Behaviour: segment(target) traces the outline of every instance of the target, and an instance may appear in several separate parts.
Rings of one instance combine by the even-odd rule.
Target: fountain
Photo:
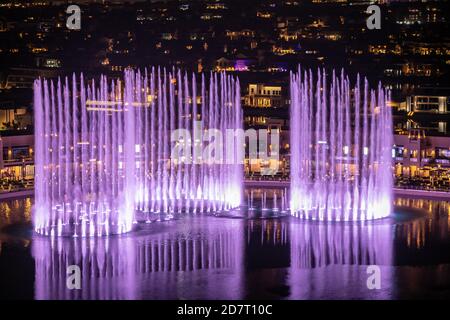
[[[246,206],[242,206],[239,210],[234,210],[233,214],[228,214],[228,216],[253,219],[278,218],[290,215],[289,214],[288,199],[288,192],[287,188],[265,189],[261,189],[247,188],[243,195],[246,199]]]
[[[243,168],[239,154],[237,134],[228,134],[230,130],[242,129],[242,112],[240,106],[239,80],[223,73],[210,75],[208,88],[203,73],[198,87],[195,73],[190,77],[185,73],[152,68],[149,72],[126,70],[123,79],[108,79],[102,75],[97,85],[95,80],[86,82],[82,74],[78,79],[74,74],[70,83],[68,77],[56,81],[39,79],[34,82],[35,132],[35,194],[34,223],[36,232],[44,235],[99,236],[129,232],[134,222],[142,220],[148,222],[173,218],[174,214],[225,211],[239,206],[241,201]],[[217,138],[227,131],[227,143],[218,143]]]
[[[331,77],[323,70],[318,70],[316,79],[311,70],[303,70],[299,67],[298,72],[290,74],[291,106],[291,198],[290,209],[294,216],[306,219],[326,221],[348,221],[369,220],[388,216],[391,212],[392,200],[391,150],[392,146],[392,117],[390,109],[386,103],[390,95],[379,85],[377,90],[369,90],[367,78],[361,88],[359,74],[354,88],[351,88],[349,78],[342,71],[339,77],[333,70]]]

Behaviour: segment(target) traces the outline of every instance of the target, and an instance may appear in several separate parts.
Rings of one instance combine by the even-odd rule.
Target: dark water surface
[[[306,222],[288,217],[272,219],[233,219],[199,215],[166,222],[136,225],[136,231],[125,235],[94,239],[49,238],[35,235],[30,231],[31,198],[0,202],[0,299],[271,299],[381,299],[450,298],[450,204],[444,201],[397,198],[395,214],[390,218],[368,223],[330,223]],[[67,265],[79,265],[82,275],[81,290],[68,290],[66,284]],[[367,289],[368,265],[377,265],[381,273],[381,289]]]

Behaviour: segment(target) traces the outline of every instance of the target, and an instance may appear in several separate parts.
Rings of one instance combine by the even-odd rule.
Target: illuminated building
[[[412,96],[408,96],[406,100],[406,106],[407,112],[421,112],[442,113],[446,113],[450,112],[449,106],[450,102],[447,96],[435,96],[417,95]]]
[[[442,179],[446,179],[448,184],[450,176],[450,137],[427,136],[423,130],[417,130],[411,129],[408,134],[394,135],[394,144],[393,153],[395,165],[395,172],[396,176],[413,177],[429,177],[438,174]]]
[[[259,107],[264,108],[273,107],[277,108],[285,106],[286,102],[284,95],[284,88],[280,85],[275,85],[258,83],[256,84],[249,84],[248,89],[248,94],[244,98],[244,102],[246,106],[255,107]]]

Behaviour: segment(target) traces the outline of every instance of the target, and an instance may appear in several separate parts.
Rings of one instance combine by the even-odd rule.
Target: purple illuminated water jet
[[[379,85],[377,90],[370,90],[366,78],[361,88],[359,74],[353,89],[348,78],[343,72],[338,77],[333,70],[332,76],[320,69],[315,78],[311,70],[303,70],[299,68],[298,72],[290,74],[291,104],[290,126],[291,132],[291,211],[294,216],[314,220],[341,221],[369,220],[388,216],[391,212],[392,200],[392,175],[391,171],[392,143],[392,117],[390,109],[386,103],[389,99],[389,94]]]
[[[204,74],[198,84],[195,73],[189,76],[178,71],[167,72],[158,68],[143,72],[126,70],[123,79],[111,79],[101,76],[98,84],[94,80],[86,82],[82,74],[78,79],[74,74],[70,83],[68,78],[56,81],[39,79],[34,82],[35,132],[35,196],[34,223],[36,232],[46,235],[98,236],[128,232],[139,217],[149,222],[154,220],[169,219],[176,213],[215,212],[228,210],[240,206],[242,187],[242,165],[238,158],[237,143],[221,145],[223,154],[234,159],[232,163],[209,162],[194,152],[195,160],[190,154],[174,159],[171,152],[177,143],[189,148],[202,150],[210,141],[195,138],[175,141],[171,140],[173,131],[183,129],[189,132],[198,126],[202,132],[211,128],[220,132],[232,129],[242,129],[242,112],[240,106],[239,80],[225,74],[211,74],[207,83]]]

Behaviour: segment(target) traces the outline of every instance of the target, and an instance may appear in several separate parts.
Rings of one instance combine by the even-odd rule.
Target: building
[[[289,131],[287,126],[288,120],[279,118],[252,114],[248,111],[244,118],[245,129],[254,129],[254,134],[266,134],[267,142],[266,150],[264,150],[264,143],[261,144],[261,140],[259,136],[257,140],[258,154],[256,158],[252,158],[247,147],[249,146],[250,140],[246,139],[246,155],[244,168],[246,177],[253,179],[257,179],[266,176],[263,178],[287,178],[289,174]],[[278,136],[278,141],[272,141],[272,135]],[[279,148],[275,147],[274,143],[278,144]]]
[[[0,192],[2,191],[20,188],[24,188],[33,186],[34,176],[34,161],[33,159],[34,153],[33,149],[34,145],[34,135],[15,135],[13,136],[4,136],[0,137],[0,150],[2,150],[2,156],[0,159]]]
[[[286,106],[288,102],[286,98],[286,91],[284,86],[277,84],[267,84],[258,83],[254,84],[249,84],[247,93],[244,97],[244,106],[254,107],[269,108],[269,107],[280,108]]]
[[[407,184],[411,186],[411,179],[417,180],[424,185],[445,188],[450,187],[449,181],[450,177],[450,136],[427,136],[424,129],[412,129],[406,134],[394,135],[394,140],[393,155],[395,166],[395,175],[400,180],[408,180]]]
[[[407,112],[417,112],[440,113],[449,113],[450,111],[449,104],[450,102],[448,97],[446,96],[413,95],[406,98],[406,106]]]
[[[28,130],[32,128],[33,118],[30,106],[30,102],[32,99],[32,90],[20,89],[14,88],[16,89],[4,90],[0,90],[0,136],[2,135],[2,131],[9,130]]]
[[[0,83],[0,88],[8,89],[15,88],[25,88],[32,89],[33,85],[35,79],[40,77],[51,78],[56,76],[57,72],[53,69],[46,69],[28,68],[16,67],[8,69],[5,83]]]
[[[215,65],[215,71],[219,72],[224,71],[232,72],[235,71],[241,72],[244,71],[250,71],[250,70],[256,62],[255,59],[246,57],[246,56],[241,55],[237,55],[236,58],[229,59],[224,57],[222,57],[216,60]]]

